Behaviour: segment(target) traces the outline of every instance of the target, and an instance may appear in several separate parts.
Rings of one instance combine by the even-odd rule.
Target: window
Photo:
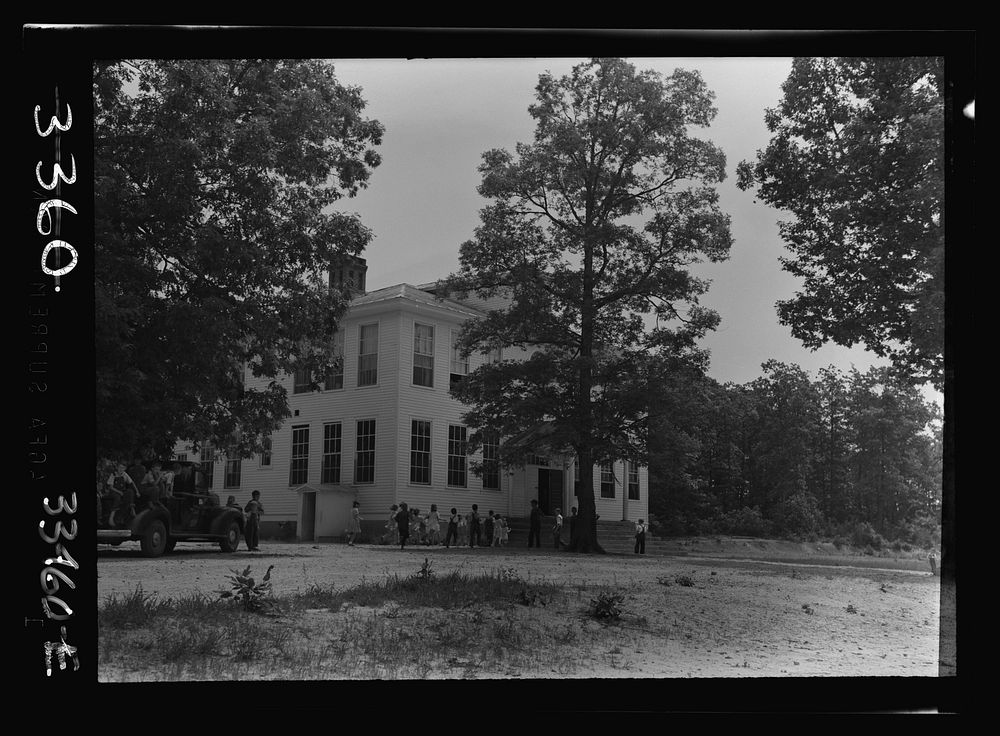
[[[358,386],[376,385],[378,380],[378,323],[359,326]]]
[[[434,327],[415,323],[414,328],[413,385],[433,387],[434,339]]]
[[[430,484],[431,433],[431,426],[430,421],[412,420],[411,427],[410,482],[416,484]]]
[[[574,464],[574,496],[579,497],[580,477],[580,466],[579,457]]]
[[[375,420],[363,420],[357,422],[357,431],[354,482],[358,484],[363,483],[374,483],[375,459]]]
[[[601,489],[600,494],[602,498],[615,498],[615,482],[612,464],[602,464],[600,468],[601,478]]]
[[[186,462],[188,457],[187,453],[179,453],[175,455],[175,460],[179,462]]]
[[[457,335],[453,330],[451,333],[452,343],[450,367],[450,384],[453,388],[464,379],[469,373],[469,358],[461,355],[457,342]]]
[[[290,479],[289,484],[295,486],[305,484],[308,480],[309,426],[292,426],[292,441],[290,471]]]
[[[639,473],[638,466],[632,462],[628,462],[628,500],[639,500]]]
[[[324,434],[321,473],[321,483],[339,484],[341,480],[341,460],[342,428],[341,423],[324,423]]]
[[[307,369],[299,369],[294,372],[293,391],[294,394],[309,392],[312,384],[310,371]]]
[[[465,426],[449,425],[448,455],[448,475],[447,482],[448,486],[467,487],[467,463],[466,448],[467,430]]]
[[[499,441],[496,433],[489,433],[484,436],[483,443],[483,470],[482,483],[485,490],[500,490],[499,455]]]
[[[536,454],[531,454],[526,458],[526,463],[532,465],[536,465],[542,467],[549,467],[549,462],[547,458],[540,456]]]
[[[241,480],[241,458],[227,458],[225,466],[224,481],[224,488],[239,488]]]
[[[210,443],[205,443],[201,449],[199,461],[201,465],[201,470],[207,487],[212,488],[214,472],[214,464],[215,456],[214,449]]]
[[[325,377],[324,384],[326,390],[343,389],[343,383],[344,374],[343,361],[343,333],[340,331],[335,331],[333,339],[334,364],[327,373]]]
[[[272,442],[272,438],[269,436],[263,439],[263,449],[260,456],[260,467],[271,467]]]

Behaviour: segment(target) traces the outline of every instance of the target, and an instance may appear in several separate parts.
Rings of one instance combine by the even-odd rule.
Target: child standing
[[[497,514],[494,518],[494,528],[492,542],[492,547],[497,547],[501,546],[503,533],[505,527],[503,517]]]
[[[471,513],[469,515],[469,544],[470,548],[475,548],[481,544],[481,527],[477,504],[473,504]]]
[[[354,501],[347,531],[347,542],[348,546],[354,546],[354,539],[361,532],[360,522],[362,518],[360,515],[359,501]]]
[[[259,490],[253,490],[251,499],[246,506],[244,510],[247,514],[246,529],[246,543],[249,551],[257,551],[259,548],[259,532],[260,518],[264,512],[260,499],[261,494]]]
[[[643,519],[639,519],[635,529],[635,546],[634,550],[635,554],[645,554],[645,542],[646,526]]]
[[[458,529],[460,517],[457,512],[457,509],[453,507],[450,512],[450,517],[448,522],[448,526],[445,539],[445,543],[446,548],[450,548],[450,542],[454,541],[458,545]]]
[[[467,517],[463,515],[459,515],[458,522],[458,545],[465,546],[468,542],[468,521]]]
[[[436,545],[440,544],[440,516],[436,504],[432,504],[431,509],[427,517],[427,529],[429,537],[428,543],[432,545]]]
[[[555,549],[560,549],[562,545],[561,538],[561,531],[563,524],[563,519],[560,508],[555,508],[555,522],[553,526],[553,531],[554,545]]]
[[[401,551],[404,547],[409,536],[410,514],[406,503],[404,501],[400,506],[395,518],[398,530],[397,532]]]

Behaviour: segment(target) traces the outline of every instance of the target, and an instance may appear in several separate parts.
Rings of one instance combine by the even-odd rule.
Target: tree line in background
[[[877,549],[889,542],[935,547],[940,540],[941,466],[941,418],[938,406],[925,400],[917,388],[896,378],[890,367],[845,373],[833,367],[822,370],[815,380],[799,366],[769,360],[760,377],[746,384],[722,384],[696,371],[672,371],[664,377],[650,431],[650,508],[655,532],[664,535],[716,533],[808,539],[822,538]]]

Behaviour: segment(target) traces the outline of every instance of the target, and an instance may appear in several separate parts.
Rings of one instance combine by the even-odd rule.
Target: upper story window
[[[293,385],[293,393],[296,394],[308,392],[311,390],[311,372],[307,369],[300,369],[295,371]]]
[[[334,364],[325,376],[325,390],[343,389],[344,367],[343,361],[344,353],[344,343],[343,332],[339,330],[334,333],[333,340],[334,345],[333,349],[335,361]]]
[[[208,442],[202,445],[199,459],[203,476],[207,487],[212,488],[213,482],[215,454],[214,448]]]
[[[358,386],[366,386],[378,384],[378,324],[360,325],[359,332],[358,381]]]
[[[458,335],[455,331],[451,331],[451,338],[452,342],[450,368],[450,384],[452,388],[463,380],[469,373],[469,359],[467,356],[463,357],[457,344]]]
[[[413,385],[433,387],[434,375],[434,330],[433,326],[414,323]]]

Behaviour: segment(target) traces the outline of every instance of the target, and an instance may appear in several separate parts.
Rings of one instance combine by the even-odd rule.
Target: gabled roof
[[[440,298],[420,288],[404,283],[380,289],[352,299],[351,303],[352,307],[389,302],[395,299],[403,300],[456,312],[471,317],[480,317],[485,316],[484,312],[468,305],[453,300]]]

